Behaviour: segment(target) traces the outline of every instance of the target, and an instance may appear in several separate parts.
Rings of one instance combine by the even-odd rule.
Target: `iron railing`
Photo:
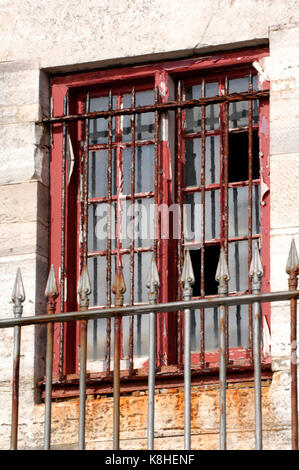
[[[227,349],[225,308],[228,306],[249,304],[253,306],[254,393],[255,403],[255,449],[262,449],[261,361],[261,312],[260,303],[290,300],[291,322],[291,375],[292,449],[298,449],[298,420],[296,332],[297,310],[299,262],[294,240],[292,240],[286,270],[289,276],[289,291],[261,293],[261,280],[263,273],[257,242],[255,245],[249,275],[252,280],[252,294],[228,296],[229,273],[224,250],[221,250],[216,277],[219,284],[218,297],[192,300],[192,286],[195,280],[190,255],[187,250],[181,277],[183,301],[156,303],[159,284],[159,278],[154,256],[146,285],[149,290],[149,304],[123,307],[124,280],[121,267],[117,269],[113,290],[115,296],[114,307],[102,309],[88,310],[88,296],[91,290],[87,266],[82,270],[78,288],[80,311],[55,314],[55,306],[58,292],[53,265],[51,267],[45,292],[47,299],[47,314],[35,317],[22,317],[25,294],[20,269],[18,269],[12,296],[14,314],[14,318],[0,319],[0,328],[14,327],[13,370],[11,434],[11,449],[16,451],[18,442],[19,375],[20,359],[21,327],[28,325],[47,324],[45,411],[44,449],[49,451],[51,444],[52,365],[53,361],[53,326],[58,322],[80,321],[80,359],[79,403],[79,424],[78,449],[85,450],[85,405],[86,397],[87,327],[88,321],[103,318],[114,318],[114,360],[113,383],[113,448],[118,451],[120,444],[120,322],[123,316],[150,314],[149,343],[148,398],[147,433],[148,449],[154,450],[156,353],[156,316],[158,312],[177,311],[184,310],[184,446],[186,451],[191,449],[191,309],[202,309],[215,306],[220,309],[219,348],[219,375],[220,449],[226,449],[226,393]]]

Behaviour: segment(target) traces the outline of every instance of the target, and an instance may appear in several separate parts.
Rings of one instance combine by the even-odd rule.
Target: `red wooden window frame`
[[[170,96],[169,77],[176,80],[180,78],[192,81],[195,75],[214,74],[239,73],[242,67],[250,69],[253,63],[268,55],[268,48],[254,48],[184,60],[172,61],[149,65],[118,68],[53,77],[51,81],[52,116],[60,116],[66,113],[65,106],[65,97],[69,94],[69,114],[82,112],[82,102],[79,98],[86,89],[115,88],[120,89],[126,83],[154,84],[159,89],[160,101],[167,102]],[[61,124],[53,124],[51,134],[50,181],[50,240],[49,259],[59,277],[60,289],[64,294],[64,299],[60,298],[57,304],[57,311],[72,311],[78,308],[76,291],[79,272],[79,236],[80,216],[79,181],[73,178],[68,186],[62,176],[64,138]],[[64,325],[63,329],[57,324],[54,331],[54,376],[67,375],[78,371],[78,354],[79,338],[77,326],[69,323]],[[176,282],[168,282],[169,278],[176,279],[176,266],[173,262],[177,251],[176,244],[160,239],[158,267],[162,277],[159,302],[174,300],[176,293]],[[159,314],[157,338],[158,364],[163,365],[176,364],[178,357],[182,353],[173,347],[173,342],[168,340],[177,335],[175,315],[170,313]],[[270,291],[270,255],[269,251],[270,205],[269,190],[262,195],[261,220],[261,252],[264,269],[263,292]],[[260,155],[261,180],[264,188],[269,188],[269,108],[267,100],[260,100],[260,124],[259,133],[261,156]],[[169,173],[170,146],[167,140],[159,140],[159,150],[161,169],[159,183],[163,197],[158,202],[169,205],[173,203],[174,181]],[[75,137],[80,135],[80,122],[70,130],[75,154],[79,155],[81,151],[79,139]],[[263,312],[269,326],[269,305]],[[269,82],[260,83],[260,89],[269,89]],[[58,275],[63,264],[65,276]],[[61,335],[65,339],[61,343]],[[164,274],[168,271],[168,277]]]

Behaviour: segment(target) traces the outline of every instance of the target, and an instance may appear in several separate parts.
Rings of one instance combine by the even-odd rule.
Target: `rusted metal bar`
[[[190,309],[185,309],[184,312],[184,450],[191,450],[191,313]],[[195,279],[189,250],[186,250],[185,258],[181,277],[183,296],[184,301],[191,300],[193,291],[192,286],[195,281]]]
[[[224,150],[223,181],[224,185],[223,190],[224,220],[224,226],[223,233],[225,258],[226,264],[228,259],[228,234],[229,230],[228,227],[229,221],[228,192],[229,176],[228,178],[229,160],[229,106],[228,102],[223,103],[224,111],[224,117],[223,121],[224,127]],[[226,361],[227,366],[229,359],[229,350],[228,343],[229,345],[228,316],[229,310],[226,306],[225,311],[225,321],[224,325],[225,331]],[[228,75],[225,76],[224,91],[225,95],[228,94]],[[224,295],[228,295],[228,290],[224,294]],[[220,319],[220,331],[221,329],[221,317]],[[222,309],[220,306],[220,313]],[[221,335],[221,331],[219,334]]]
[[[253,309],[254,318],[253,329],[253,342],[254,364],[254,386],[255,408],[255,440],[256,450],[262,450],[262,412],[261,389],[261,319],[260,302],[253,302]],[[262,284],[261,280],[264,274],[259,253],[258,243],[255,241],[254,252],[249,271],[249,275],[252,280],[252,294],[259,294],[261,291]]]
[[[120,351],[121,329],[121,315],[117,313],[114,317],[114,359],[113,382],[113,450],[119,450],[120,446]],[[118,261],[115,274],[114,283],[112,289],[114,296],[114,303],[115,307],[123,307],[124,295],[126,288],[122,267],[119,261]]]
[[[108,119],[108,164],[107,171],[108,193],[108,202],[107,225],[107,244],[106,261],[107,265],[106,270],[106,285],[107,305],[110,306],[111,304],[111,226],[112,194],[112,149],[112,115]],[[107,375],[110,375],[111,347],[111,319],[107,317],[106,334],[106,350],[105,354],[106,370]],[[109,93],[108,106],[108,110],[111,111],[113,102],[112,101],[112,93],[111,89]]]
[[[18,436],[18,423],[19,401],[19,381],[20,359],[21,330],[21,325],[14,326],[13,360],[13,373],[12,396],[11,432],[11,450],[17,450]],[[14,317],[17,318],[21,318],[23,312],[23,308],[22,304],[25,299],[25,295],[23,283],[20,269],[18,267],[15,282],[12,294],[13,309]]]
[[[292,437],[292,450],[298,450],[298,396],[297,373],[297,299],[292,298],[290,301],[290,313],[291,317],[290,326],[290,334],[291,352],[290,363],[291,375],[291,415]],[[286,268],[286,271],[289,276],[288,283],[290,292],[298,288],[299,262],[298,255],[294,239],[292,239],[291,246],[289,252]]]
[[[44,439],[44,450],[50,450],[51,434],[51,416],[52,394],[52,382],[53,360],[53,322],[47,322],[47,333],[46,356],[46,374],[45,397],[45,416]],[[58,292],[55,274],[53,265],[51,265],[46,287],[45,291],[45,295],[47,299],[47,313],[49,316],[55,314],[56,306],[56,300],[58,296]]]
[[[159,183],[160,179],[159,176],[160,172],[159,151],[159,114],[157,110],[155,112],[155,123],[154,142],[155,140],[154,149],[154,170],[155,174],[154,185],[154,201],[157,206],[159,203]],[[154,248],[153,248],[156,259],[158,255],[158,245],[160,225],[160,211],[155,214],[155,229],[154,244]],[[159,99],[159,89],[157,85],[155,88],[155,103],[157,106]]]
[[[131,117],[131,215],[132,219],[134,218],[135,208],[135,143],[136,135],[135,137],[136,123],[136,118],[134,112]],[[134,229],[134,225],[135,224],[131,223],[132,229],[130,245],[130,302],[133,306],[134,302],[134,252],[135,244]],[[130,320],[129,343],[129,374],[132,375],[134,368],[134,316],[131,316]],[[136,95],[134,87],[131,92],[131,107],[135,109]]]
[[[220,317],[219,321],[220,325],[219,332],[219,396],[220,422],[220,450],[226,450],[226,373],[227,351],[227,338],[226,334],[227,328],[227,318],[225,304],[219,306],[220,313]],[[228,292],[228,282],[230,277],[226,260],[225,249],[221,248],[220,256],[215,279],[219,283],[218,292],[219,296],[227,296]]]
[[[45,118],[41,121],[36,122],[39,124],[52,124],[66,122],[73,122],[86,119],[107,118],[122,115],[131,115],[133,112],[137,114],[162,110],[165,111],[176,110],[177,108],[186,109],[198,106],[228,102],[234,102],[259,99],[269,97],[269,90],[259,90],[261,91],[244,92],[206,98],[195,99],[182,102],[178,101],[160,102],[153,105],[140,106],[133,108],[118,109],[105,111],[101,111],[65,116],[56,116],[58,117]]]
[[[147,446],[148,450],[154,450],[154,425],[155,403],[155,384],[156,362],[156,312],[150,312],[149,317],[149,359],[148,382],[148,411],[147,434]],[[150,304],[155,304],[157,301],[158,293],[158,289],[160,285],[159,277],[154,254],[153,256],[150,269],[146,285],[149,290],[148,295]]]
[[[288,291],[273,292],[256,295],[250,294],[228,296],[226,297],[217,297],[201,299],[193,299],[189,301],[177,301],[154,304],[156,305],[143,304],[118,308],[114,307],[93,309],[86,312],[75,311],[62,314],[45,315],[17,318],[4,318],[0,319],[0,328],[6,328],[13,327],[18,325],[23,326],[38,324],[62,322],[91,319],[112,318],[119,313],[121,316],[140,315],[147,314],[152,311],[157,312],[177,311],[183,308],[193,309],[210,308],[218,307],[221,305],[227,306],[244,305],[255,302],[267,303],[268,302],[287,301],[293,298],[298,300],[299,296],[299,290]]]
[[[250,273],[250,265],[252,258],[252,185],[253,187],[252,178],[253,150],[253,102],[249,100],[248,123],[248,269]],[[253,326],[252,311],[252,307],[253,306],[249,305],[249,347],[252,359],[254,360],[253,345]],[[249,80],[249,91],[252,91],[252,74],[250,71]],[[248,282],[248,290],[250,293],[252,292],[251,279],[249,275]]]
[[[179,230],[182,234],[183,238],[183,193],[182,189],[183,181],[183,166],[182,143],[183,119],[182,112],[182,108],[178,107],[176,110],[177,134],[177,157],[176,161],[177,183],[177,202],[180,211]],[[182,334],[182,312],[178,310],[177,317],[177,361],[179,366],[182,367],[183,361]],[[177,272],[181,273],[182,271],[183,239],[179,238],[177,246]],[[182,83],[179,79],[177,86],[177,98],[179,103],[182,103]],[[177,299],[181,301],[182,295],[181,288],[179,279],[177,290]]]
[[[206,158],[206,107],[202,105],[201,110],[201,250],[200,254],[201,258],[201,269],[200,286],[201,296],[205,296],[205,278],[204,274],[205,264],[205,197],[205,186],[206,182],[205,178]],[[202,308],[200,311],[201,334],[200,339],[200,357],[201,367],[204,368],[205,366],[205,320],[204,311]],[[205,95],[205,82],[203,77],[202,82],[202,99]]]
[[[79,362],[80,368],[79,391],[79,439],[78,446],[79,450],[85,450],[85,413],[86,391],[86,374],[87,352],[87,334],[88,320],[80,320],[80,345]],[[91,286],[87,266],[85,265],[79,278],[78,289],[80,311],[88,311],[89,301],[88,297],[91,292]]]

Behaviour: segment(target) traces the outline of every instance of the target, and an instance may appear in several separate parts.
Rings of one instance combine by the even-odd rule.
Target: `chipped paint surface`
[[[226,398],[227,410],[227,435],[228,449],[254,449],[254,396],[252,383],[229,385]],[[203,387],[192,387],[191,400],[191,449],[219,449],[219,393],[216,387],[211,385]],[[155,394],[155,449],[183,449],[184,441],[183,433],[184,425],[184,398],[183,389],[175,388],[169,389],[165,388]],[[120,449],[132,449],[132,442],[135,449],[146,449],[147,403],[147,392],[134,392],[129,396],[120,396]],[[87,399],[86,414],[86,449],[112,449],[112,397],[98,397]],[[78,400],[70,400],[53,404],[53,421],[52,430],[53,448],[77,448],[77,433],[79,406]],[[274,415],[275,407],[274,400],[281,383],[281,378],[278,372],[272,384],[265,382],[262,388],[264,440],[264,449],[273,449],[278,437],[281,443],[281,448],[288,448],[286,422],[280,422]],[[35,407],[35,415],[36,423],[44,408],[40,405]]]

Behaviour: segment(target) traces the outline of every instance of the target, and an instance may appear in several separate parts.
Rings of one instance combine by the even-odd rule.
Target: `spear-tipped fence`
[[[110,308],[88,310],[89,302],[88,297],[91,292],[90,281],[86,265],[83,267],[78,285],[79,311],[55,314],[57,298],[59,294],[53,264],[50,270],[45,293],[47,300],[47,314],[36,317],[22,317],[25,295],[21,273],[18,268],[12,296],[14,317],[9,319],[0,319],[0,328],[14,327],[13,370],[11,437],[11,449],[16,450],[18,437],[19,381],[21,327],[26,325],[47,324],[46,367],[44,449],[50,449],[51,431],[52,381],[53,353],[53,327],[56,322],[80,321],[80,347],[79,420],[78,449],[85,449],[85,422],[87,343],[87,321],[102,318],[114,318],[114,325],[113,420],[113,449],[120,449],[120,336],[121,318],[127,316],[149,314],[149,360],[148,383],[148,424],[147,429],[148,449],[154,449],[154,428],[156,353],[156,314],[162,312],[184,310],[184,397],[185,401],[184,414],[184,446],[186,450],[191,449],[191,327],[190,319],[191,309],[218,307],[220,311],[219,322],[219,371],[220,449],[226,449],[226,410],[227,326],[226,310],[228,306],[249,304],[253,306],[254,321],[253,326],[255,419],[255,431],[256,449],[262,449],[261,359],[261,303],[290,300],[291,321],[290,325],[291,335],[290,367],[291,371],[292,449],[298,449],[298,404],[297,381],[297,310],[299,263],[295,242],[292,240],[286,268],[289,279],[289,291],[261,293],[261,281],[263,271],[257,243],[255,244],[249,272],[252,283],[252,294],[228,296],[229,273],[225,251],[221,250],[216,276],[219,285],[218,296],[211,298],[192,299],[192,286],[195,281],[190,254],[187,249],[181,277],[183,301],[158,303],[159,277],[155,257],[152,261],[146,285],[149,290],[149,304],[143,305],[123,306],[124,293],[126,289],[121,263],[118,263],[112,290],[115,296],[114,306]]]

